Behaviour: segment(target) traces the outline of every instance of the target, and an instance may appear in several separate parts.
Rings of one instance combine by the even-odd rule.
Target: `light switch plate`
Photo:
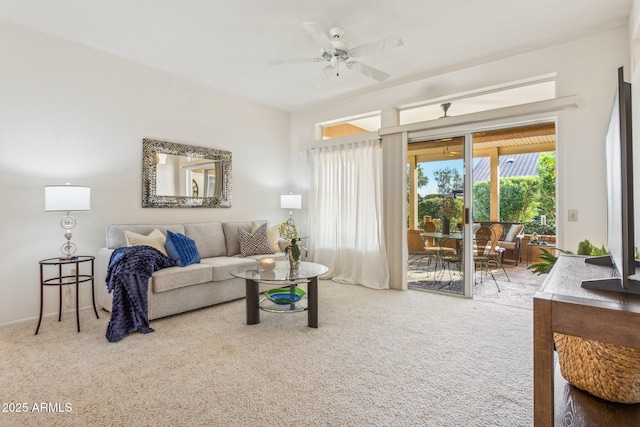
[[[573,222],[577,222],[578,220],[578,213],[577,209],[569,209],[568,212],[568,221]]]

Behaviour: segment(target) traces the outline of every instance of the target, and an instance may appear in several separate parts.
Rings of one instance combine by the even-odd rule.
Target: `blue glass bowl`
[[[265,296],[271,301],[276,304],[282,305],[291,304],[297,302],[307,293],[298,287],[293,288],[293,294],[289,286],[284,288],[278,288],[269,290],[265,292]]]

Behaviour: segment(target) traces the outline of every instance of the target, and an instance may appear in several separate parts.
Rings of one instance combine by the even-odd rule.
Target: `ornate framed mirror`
[[[156,208],[226,208],[231,207],[231,152],[227,151],[143,138],[143,158],[142,173],[143,189],[142,206]]]

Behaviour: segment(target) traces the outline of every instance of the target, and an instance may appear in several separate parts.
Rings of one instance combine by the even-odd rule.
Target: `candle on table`
[[[266,271],[270,271],[274,269],[276,264],[276,263],[275,259],[271,258],[264,258],[260,260],[260,265],[262,270]]]

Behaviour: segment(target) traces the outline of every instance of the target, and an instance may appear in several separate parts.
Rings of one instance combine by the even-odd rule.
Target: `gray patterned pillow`
[[[240,244],[241,253],[244,257],[252,255],[273,254],[274,252],[269,242],[267,235],[267,224],[265,223],[256,229],[255,232],[251,233],[241,229],[238,230],[238,236]]]

